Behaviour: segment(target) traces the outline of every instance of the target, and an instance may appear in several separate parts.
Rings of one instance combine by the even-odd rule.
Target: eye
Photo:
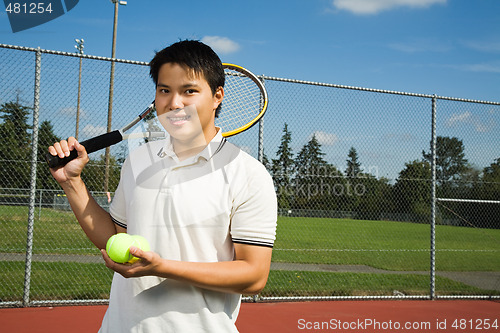
[[[186,92],[186,94],[190,95],[193,94],[194,94],[198,91],[194,89],[187,89]]]
[[[160,88],[158,91],[163,94],[165,94],[169,93],[169,90],[165,88]]]

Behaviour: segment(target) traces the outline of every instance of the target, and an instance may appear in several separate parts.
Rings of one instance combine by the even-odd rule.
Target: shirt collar
[[[194,163],[202,159],[206,161],[210,160],[222,147],[226,139],[222,135],[222,131],[220,127],[216,127],[217,133],[203,150],[199,153],[191,157],[184,161],[188,164]],[[161,148],[157,154],[161,158],[168,156],[174,160],[174,161],[179,162],[178,158],[173,149],[173,145],[170,139],[167,139],[165,145]]]

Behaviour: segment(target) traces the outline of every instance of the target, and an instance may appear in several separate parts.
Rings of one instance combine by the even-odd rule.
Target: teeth
[[[182,117],[170,117],[168,118],[172,121],[183,121],[188,119],[189,117],[190,116],[186,116]]]

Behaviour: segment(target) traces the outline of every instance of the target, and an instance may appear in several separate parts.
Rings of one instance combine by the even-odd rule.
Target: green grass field
[[[305,296],[392,295],[395,291],[410,295],[429,295],[430,241],[430,225],[385,221],[365,221],[361,220],[279,217],[277,237],[272,262],[329,265],[359,265],[384,270],[388,273],[338,272],[318,272],[306,270],[272,270],[263,296]],[[112,274],[103,264],[50,262],[34,262],[32,271],[31,299],[98,299],[107,297]],[[447,226],[436,226],[436,266],[438,271],[468,272],[473,271],[498,271],[500,266],[500,230],[479,229]],[[33,252],[37,254],[82,255],[99,255],[99,251],[89,242],[71,213],[45,208],[35,212],[34,241]],[[5,255],[14,253],[22,254],[26,251],[27,207],[0,206],[0,252]],[[0,301],[19,300],[22,296],[24,273],[24,262],[4,260],[0,264],[0,277],[7,282],[0,286]],[[436,281],[437,293],[449,295],[499,295],[498,291],[484,290],[437,276]]]
[[[42,208],[41,210],[37,209],[35,215],[33,249],[35,253],[68,254],[99,254],[99,252],[87,238],[76,221],[72,212]],[[0,252],[5,252],[24,253],[26,250],[27,226],[28,218],[28,207],[16,206],[0,206],[0,231],[3,236],[0,241]]]
[[[383,296],[391,296],[397,292],[406,295],[428,296],[430,289],[429,275],[401,274],[393,274],[389,275],[383,274],[359,273],[336,273],[301,271],[271,271],[267,285],[261,295],[265,297],[278,296]],[[438,294],[445,295],[483,295],[500,294],[485,290],[437,276],[435,285],[439,286]]]
[[[365,265],[391,271],[421,271],[430,269],[430,226],[426,224],[417,224],[400,222],[336,219],[279,217],[277,237],[273,254],[273,261],[341,265]],[[465,228],[466,227],[436,226],[436,269],[446,271],[498,271],[500,267],[500,230]]]

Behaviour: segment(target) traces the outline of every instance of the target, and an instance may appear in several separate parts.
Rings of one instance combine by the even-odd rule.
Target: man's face
[[[166,63],[160,67],[155,101],[158,118],[163,126],[174,140],[178,140],[186,143],[198,141],[202,136],[208,143],[216,133],[214,122],[215,116],[215,110],[222,100],[223,96],[223,89],[221,88],[213,95],[208,83],[203,77],[195,75],[194,73],[175,63]]]

